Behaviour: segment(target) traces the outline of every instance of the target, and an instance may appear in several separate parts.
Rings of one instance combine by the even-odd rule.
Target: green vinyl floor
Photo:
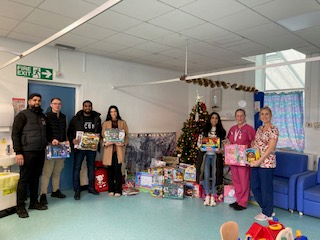
[[[81,200],[75,202],[72,189],[63,192],[67,195],[67,199],[59,199],[48,196],[48,210],[43,211],[29,210],[29,218],[24,219],[18,218],[17,214],[13,214],[6,217],[0,218],[0,240],[7,240],[108,240],[167,240],[220,240],[219,228],[225,221],[235,220],[239,226],[239,239],[245,239],[246,232],[255,221],[253,217],[260,212],[259,207],[250,203],[247,209],[242,211],[235,211],[226,204],[220,203],[215,207],[204,206],[201,199],[187,198],[180,200],[160,198],[154,198],[145,192],[134,196],[121,196],[120,198],[108,197],[107,193],[102,193],[97,197],[85,191],[81,192]],[[284,226],[292,228],[294,232],[298,229],[311,240],[320,240],[320,219],[308,216],[299,216],[298,212],[291,213],[282,209],[275,208],[276,216]],[[267,222],[261,222],[262,225],[267,225]]]

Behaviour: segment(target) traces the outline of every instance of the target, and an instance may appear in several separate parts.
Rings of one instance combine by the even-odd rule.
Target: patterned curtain
[[[299,151],[303,153],[305,141],[304,128],[303,123],[304,125],[303,92],[301,91],[295,91],[297,92],[281,93],[266,93],[264,99],[264,105],[270,107],[272,111],[272,122],[279,130],[279,137],[277,145],[277,148],[281,148]]]

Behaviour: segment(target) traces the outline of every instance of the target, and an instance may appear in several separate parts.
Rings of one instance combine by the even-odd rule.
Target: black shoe
[[[228,206],[233,208],[239,204],[236,202],[229,204],[230,205]]]
[[[247,208],[240,205],[236,204],[238,205],[234,206],[234,210],[239,211],[246,209]]]
[[[62,198],[66,198],[66,194],[65,196],[63,193],[62,194],[58,188],[56,192],[52,192],[51,197]]]
[[[88,192],[95,195],[98,195],[101,194],[94,189],[89,189]]]
[[[40,204],[44,206],[47,204],[48,204],[46,196],[46,194],[41,194],[40,199]]]
[[[19,217],[22,218],[28,218],[29,216],[27,211],[24,206],[17,206],[16,209],[16,211]]]
[[[76,200],[80,200],[80,191],[75,191],[74,199]]]
[[[45,205],[41,205],[38,201],[29,205],[29,209],[43,210],[47,210],[49,208]]]

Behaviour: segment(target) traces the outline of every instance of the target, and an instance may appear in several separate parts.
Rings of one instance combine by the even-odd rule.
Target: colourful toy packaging
[[[175,168],[173,171],[173,181],[176,182],[183,182],[184,174],[184,169],[182,168]]]
[[[245,151],[246,150],[246,146],[244,145],[239,145],[233,144],[231,145],[226,145],[224,149],[225,151],[225,164],[227,165],[231,165],[244,166],[248,165],[248,164]]]
[[[173,179],[173,176],[174,168],[170,167],[164,167],[164,182],[167,183],[172,183]]]
[[[164,185],[164,177],[163,175],[153,174],[152,180],[152,184],[155,185]]]
[[[184,181],[195,182],[196,182],[196,170],[195,166],[192,165],[190,166],[186,168],[185,167],[184,176]]]
[[[236,200],[235,193],[235,189],[233,185],[224,185],[224,203],[229,203],[227,204],[234,203]]]
[[[164,189],[164,195],[162,195],[166,198],[184,199],[184,184],[182,183],[176,183],[166,184],[165,182]]]
[[[138,172],[136,173],[135,186],[141,191],[149,191],[151,189],[152,185],[153,178],[153,174],[152,174],[145,172]],[[145,190],[146,189],[148,190]]]
[[[190,182],[186,182],[185,185],[184,193],[184,197],[188,197],[192,198],[194,195],[194,183]]]
[[[258,149],[256,148],[249,148],[245,150],[247,159],[247,162],[250,163],[259,159],[260,157],[260,153]]]
[[[150,192],[150,193],[152,197],[163,198],[163,186],[161,185],[155,185],[153,184],[151,189]]]
[[[194,187],[193,196],[195,198],[201,198],[202,196],[202,185],[197,183],[194,183]]]
[[[164,171],[162,167],[152,167],[147,169],[148,173],[152,174],[163,175],[164,173]]]
[[[214,137],[204,137],[203,136],[202,141],[201,151],[214,150],[214,151],[220,148],[220,138]]]

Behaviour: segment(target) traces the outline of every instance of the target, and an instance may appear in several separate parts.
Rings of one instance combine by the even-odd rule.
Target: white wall
[[[181,82],[156,85],[134,87],[115,90],[111,86],[134,84],[175,78],[180,77],[181,73],[103,57],[76,52],[60,51],[59,61],[62,78],[53,77],[52,83],[67,84],[77,87],[78,97],[76,101],[77,111],[81,108],[82,101],[89,98],[93,103],[94,109],[102,114],[102,119],[105,119],[108,107],[113,104],[118,106],[122,117],[127,121],[131,132],[169,132],[174,131],[179,132],[184,122],[188,117],[194,103],[197,88],[207,106],[209,112],[211,112],[210,97],[210,88]],[[45,47],[12,65],[0,70],[0,102],[11,102],[11,98],[27,98],[27,78],[16,76],[16,63],[20,64],[57,69],[58,64],[57,49],[49,47]],[[305,96],[306,110],[306,121],[320,121],[320,62],[307,63],[307,77],[306,81],[308,88]],[[247,122],[253,126],[253,93],[228,89],[223,91],[223,109],[219,112],[222,117],[229,113],[233,114],[238,107],[238,101],[242,99],[246,100]],[[232,83],[243,84],[247,86],[255,86],[255,76],[254,71],[220,76],[219,80]],[[306,128],[306,145],[305,152],[316,153],[320,156],[320,129]],[[0,38],[0,45],[17,52],[21,52],[33,46],[27,43]],[[0,65],[14,57],[12,54],[0,53]],[[223,125],[227,131],[235,122],[224,120]],[[211,80],[217,80],[216,76]]]
[[[173,78],[177,78],[181,74],[176,72],[123,61],[113,60],[108,58],[76,52],[66,51],[59,51],[59,58],[61,78],[54,77],[50,83],[54,82],[60,84],[74,85],[78,89],[77,110],[81,109],[83,100],[88,99],[92,101],[94,109],[102,114],[102,120],[106,118],[107,110],[110,105],[117,105],[121,115],[128,123],[130,132],[170,132],[179,130],[188,112],[188,85],[178,82],[168,84],[127,88],[116,90],[111,88],[113,86],[149,82]],[[15,97],[20,98],[27,98],[27,87],[28,79],[23,77],[16,76],[16,64],[22,64],[32,66],[51,68],[57,70],[57,49],[49,47],[44,47],[38,51],[5,68],[0,71],[0,102],[11,102],[11,98]],[[18,52],[29,48],[30,44],[0,38],[0,46],[5,46]],[[0,53],[0,63],[2,64],[14,56]]]

